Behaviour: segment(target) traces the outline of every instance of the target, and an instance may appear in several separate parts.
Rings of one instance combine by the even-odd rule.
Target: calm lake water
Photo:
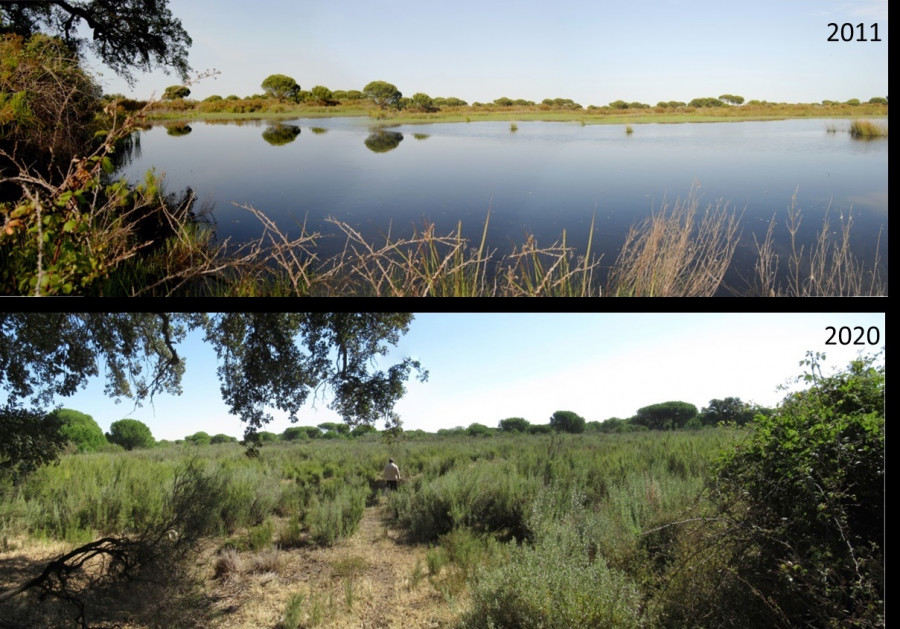
[[[800,239],[811,240],[827,209],[835,220],[853,210],[853,252],[871,263],[881,228],[882,277],[887,278],[888,140],[858,141],[848,135],[849,120],[803,120],[694,124],[639,124],[629,136],[622,125],[582,126],[576,123],[520,122],[512,133],[508,122],[445,123],[401,126],[377,132],[369,119],[333,118],[220,124],[190,122],[190,133],[179,133],[160,125],[142,133],[140,153],[122,172],[135,181],[151,166],[165,175],[169,192],[192,187],[201,203],[212,206],[219,234],[242,242],[259,234],[258,222],[234,204],[248,204],[268,214],[286,231],[295,235],[304,221],[308,230],[336,233],[324,220],[330,216],[351,224],[374,241],[390,230],[394,237],[408,235],[428,221],[435,222],[438,233],[449,233],[462,220],[463,233],[478,244],[486,215],[490,212],[489,245],[506,253],[532,233],[540,244],[552,245],[566,231],[567,243],[583,251],[594,219],[594,252],[603,251],[605,263],[613,263],[629,226],[666,203],[685,198],[696,185],[703,206],[723,201],[742,215],[743,240],[726,283],[740,291],[756,257],[752,234],[762,237],[773,214],[780,223],[775,235],[780,247],[789,244],[784,223],[794,193],[803,215]],[[323,238],[317,251],[323,257],[340,251],[344,240],[335,236]],[[838,126],[838,133],[827,133],[826,124]]]

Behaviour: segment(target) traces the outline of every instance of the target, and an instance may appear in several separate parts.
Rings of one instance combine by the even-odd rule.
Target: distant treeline
[[[750,422],[756,415],[771,416],[772,409],[746,403],[735,397],[711,400],[708,406],[700,410],[693,404],[679,401],[664,402],[640,408],[633,417],[623,419],[614,417],[601,421],[588,421],[577,413],[565,410],[555,411],[547,424],[533,424],[523,417],[512,417],[500,420],[496,428],[475,422],[466,427],[439,429],[436,435],[450,437],[465,435],[476,437],[488,437],[498,434],[550,434],[556,432],[575,433],[592,432],[615,433],[652,430],[698,429],[709,426],[730,425],[742,426]],[[61,424],[61,431],[72,444],[71,451],[85,452],[124,449],[128,450],[179,444],[203,446],[225,443],[239,443],[238,438],[225,434],[210,435],[202,430],[175,441],[163,440],[155,441],[148,426],[137,420],[125,419],[112,423],[110,433],[104,433],[90,415],[70,409],[61,409],[52,414]],[[279,434],[267,430],[258,433],[260,443],[297,442],[319,439],[352,439],[379,432],[374,426],[363,424],[353,427],[341,422],[324,422],[314,426],[291,426]],[[406,438],[432,436],[436,433],[419,430],[402,431]]]
[[[582,105],[568,98],[546,98],[539,103],[533,100],[500,97],[490,102],[470,102],[456,97],[433,97],[421,92],[406,97],[394,84],[383,81],[373,81],[360,90],[332,90],[319,84],[306,91],[291,77],[278,74],[268,76],[261,84],[262,92],[242,97],[234,94],[224,96],[212,95],[200,101],[189,99],[191,92],[189,87],[174,84],[166,89],[160,102],[154,106],[159,110],[247,113],[288,105],[302,105],[324,107],[373,105],[383,110],[399,110],[424,113],[434,112],[449,108],[536,108],[541,110],[614,112],[625,110],[653,109],[659,111],[730,107],[786,106],[795,105],[825,107],[862,105],[862,101],[856,98],[845,101],[823,100],[819,103],[799,103],[771,102],[753,99],[747,101],[742,95],[722,94],[717,97],[698,97],[687,102],[674,100],[660,101],[654,105],[634,101],[616,100],[604,105]],[[147,101],[135,101],[118,93],[106,96],[109,101],[116,101],[126,108],[140,109]],[[888,105],[887,97],[876,96],[867,100],[868,104]]]

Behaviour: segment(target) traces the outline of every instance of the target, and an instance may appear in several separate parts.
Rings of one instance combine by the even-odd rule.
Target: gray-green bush
[[[538,478],[521,476],[511,463],[478,462],[463,469],[455,469],[434,480],[414,483],[413,489],[392,494],[391,504],[401,524],[408,529],[414,540],[430,541],[457,528],[466,528],[475,531],[522,538],[526,533],[524,522],[527,507],[540,486]]]
[[[593,538],[597,529],[597,522],[582,504],[584,497],[572,492],[567,507],[558,511],[549,500],[537,500],[528,521],[534,536],[533,544],[508,543],[503,560],[478,571],[473,582],[473,605],[463,624],[468,629],[486,629],[500,627],[555,629],[568,629],[572,627],[640,627],[640,598],[638,588],[622,572],[609,567],[602,555],[598,554]]]

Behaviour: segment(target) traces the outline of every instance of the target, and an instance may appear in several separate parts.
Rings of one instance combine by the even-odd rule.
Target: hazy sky
[[[418,359],[431,374],[428,383],[412,382],[397,408],[407,429],[439,430],[478,422],[495,428],[501,419],[518,415],[536,424],[547,423],[555,410],[572,410],[590,420],[632,416],[639,407],[672,400],[687,401],[701,408],[712,399],[731,396],[773,407],[785,394],[777,388],[802,371],[798,364],[808,351],[825,351],[830,368],[844,367],[862,348],[826,346],[827,326],[877,326],[884,345],[884,314],[418,314],[395,351],[381,362],[382,366],[406,356]],[[128,401],[117,405],[104,397],[100,380],[61,404],[92,415],[105,432],[113,421],[129,416],[147,424],[157,439],[179,439],[198,431],[242,436],[243,427],[221,401],[213,352],[192,336],[180,351],[187,361],[182,397],[159,395],[151,406],[135,409]],[[327,421],[340,421],[320,400],[316,409],[306,406],[300,413],[300,425],[315,425]],[[267,428],[280,434],[290,423],[280,418]]]
[[[571,98],[583,105],[603,105],[618,99],[656,104],[659,100],[688,100],[727,93],[776,102],[815,102],[887,95],[888,0],[758,0],[754,2],[723,2],[719,0],[549,0],[427,2],[403,0],[170,0],[169,5],[194,40],[189,61],[197,72],[215,68],[222,74],[192,87],[192,96],[201,99],[212,94],[244,96],[261,92],[260,82],[271,73],[292,75],[305,90],[321,84],[333,89],[359,89],[372,80],[389,80],[408,96],[418,92],[487,103],[502,96],[540,101],[546,98]],[[146,99],[178,81],[174,76],[144,75],[133,89],[109,71],[98,67],[106,93],[122,92]],[[871,23],[878,23],[879,42],[828,42],[829,22],[864,24],[867,39],[872,37]]]

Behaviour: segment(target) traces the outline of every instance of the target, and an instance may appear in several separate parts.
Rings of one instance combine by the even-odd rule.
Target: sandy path
[[[287,629],[315,627],[334,629],[407,629],[412,628],[451,629],[457,625],[457,617],[428,576],[426,544],[407,544],[402,531],[395,530],[387,516],[386,499],[382,498],[379,503],[365,509],[357,531],[350,538],[340,541],[330,548],[309,547],[279,550],[275,548],[238,553],[232,568],[216,576],[220,542],[206,542],[194,566],[205,594],[198,597],[186,592],[186,598],[166,595],[152,601],[137,601],[129,596],[117,601],[116,612],[100,601],[92,601],[90,614],[97,626],[139,629],[172,625],[173,621],[184,627],[212,627],[224,629]],[[17,585],[39,572],[44,563],[65,550],[64,545],[49,546],[34,544],[17,550],[0,553],[0,590]],[[292,599],[300,602],[293,623],[286,623],[286,612]]]
[[[280,627],[288,601],[299,593],[303,596],[301,627],[372,629],[449,628],[455,626],[457,618],[441,595],[432,585],[427,575],[426,545],[405,543],[401,531],[394,530],[386,516],[386,505],[383,499],[381,503],[365,509],[359,528],[354,535],[330,548],[313,548],[282,551],[277,571],[241,574],[213,588],[223,597],[220,608],[221,627]]]

